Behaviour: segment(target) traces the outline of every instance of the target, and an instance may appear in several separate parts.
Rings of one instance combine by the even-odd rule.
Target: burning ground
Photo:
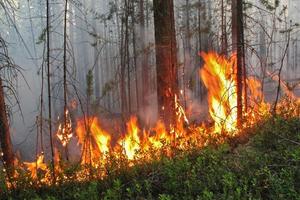
[[[300,110],[299,99],[289,91],[285,91],[287,97],[281,99],[274,110],[274,105],[265,102],[260,82],[253,77],[247,77],[247,95],[243,94],[243,103],[247,98],[247,107],[244,111],[243,126],[237,127],[236,88],[235,72],[236,64],[235,54],[228,58],[212,53],[201,53],[205,64],[199,72],[200,76],[208,91],[208,104],[211,123],[194,124],[189,121],[189,113],[186,113],[181,104],[182,96],[175,96],[176,121],[172,124],[165,124],[161,121],[157,121],[153,127],[147,128],[143,127],[136,116],[131,116],[125,125],[124,129],[117,133],[113,133],[104,128],[98,116],[84,116],[72,122],[70,115],[66,113],[66,123],[59,124],[55,136],[60,143],[56,147],[53,167],[44,159],[44,152],[39,152],[35,162],[26,162],[16,161],[17,168],[12,175],[2,174],[4,182],[1,190],[8,195],[11,191],[36,188],[39,196],[46,186],[50,194],[53,189],[61,191],[61,195],[75,195],[74,189],[78,192],[79,198],[86,198],[86,195],[94,195],[98,198],[118,199],[139,197],[168,199],[181,197],[207,199],[233,198],[238,200],[242,197],[253,198],[271,198],[281,194],[291,200],[300,193],[292,181],[299,180],[299,118]],[[71,139],[76,139],[80,155],[77,162],[69,162],[67,156]],[[70,188],[70,194],[65,194],[60,187]],[[247,145],[236,148],[238,144],[247,142]],[[83,188],[87,193],[81,193],[79,188]],[[256,135],[248,141],[251,134]]]

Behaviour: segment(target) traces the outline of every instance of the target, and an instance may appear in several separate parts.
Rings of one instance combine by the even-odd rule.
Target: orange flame
[[[39,156],[38,156],[36,161],[34,162],[24,162],[25,165],[30,172],[31,174],[31,178],[35,180],[36,178],[37,180],[37,171],[40,170],[47,171],[47,166],[44,162],[44,155],[42,154]]]
[[[68,144],[72,137],[73,136],[72,131],[72,124],[68,109],[67,111],[66,109],[65,117],[66,115],[66,125],[64,122],[60,123],[58,129],[57,134],[56,134],[58,138],[64,147]]]
[[[236,82],[233,75],[234,74],[236,55],[234,55],[228,59],[215,53],[203,53],[202,51],[201,55],[205,63],[203,67],[200,71],[200,75],[204,83],[208,90],[208,95],[209,111],[210,115],[214,121],[214,132],[219,133],[223,130],[232,131],[236,130],[237,126],[236,122],[237,116],[237,111],[236,107],[237,103]]]
[[[82,147],[82,154],[83,152],[82,158],[82,162],[85,164],[89,164],[87,163],[91,162],[91,164],[97,163],[103,159],[105,155],[109,152],[110,146],[111,136],[107,132],[102,129],[98,120],[96,117],[91,117],[85,120],[78,120],[77,123],[76,133],[77,133],[79,145],[80,143]]]
[[[119,144],[124,148],[125,154],[129,160],[132,160],[140,149],[142,147],[140,147],[141,145],[139,135],[140,130],[138,127],[137,122],[137,118],[133,116],[134,117],[131,117],[129,121],[126,125],[127,125],[127,133],[124,138],[124,139],[119,140],[118,143]]]

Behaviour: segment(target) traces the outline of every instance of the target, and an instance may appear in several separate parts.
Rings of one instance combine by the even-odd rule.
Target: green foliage
[[[25,189],[21,191],[12,191],[8,196],[12,199],[113,199],[160,199],[164,200],[177,199],[202,199],[206,200],[219,199],[223,200],[234,199],[300,199],[300,122],[299,118],[287,119],[280,117],[274,117],[260,124],[256,127],[249,131],[248,135],[253,135],[246,144],[241,144],[234,148],[226,143],[220,146],[209,146],[200,150],[196,149],[186,152],[178,152],[171,158],[165,157],[155,160],[150,163],[143,162],[133,167],[129,167],[123,163],[113,163],[107,167],[110,175],[102,180],[96,180],[85,183],[77,183],[74,181],[57,186],[34,189]]]

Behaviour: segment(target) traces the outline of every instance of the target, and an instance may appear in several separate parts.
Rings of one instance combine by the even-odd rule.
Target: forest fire
[[[78,143],[82,146],[81,151],[82,149],[82,164],[93,164],[94,166],[98,166],[99,160],[103,159],[105,154],[109,152],[111,136],[106,132],[102,129],[97,118],[95,117],[90,117],[86,119],[81,119],[77,121],[76,133],[78,138]]]
[[[72,124],[68,109],[67,111],[66,109],[65,118],[66,116],[66,123],[60,123],[58,127],[57,136],[61,142],[64,147],[68,144],[73,135],[72,132]]]
[[[24,163],[27,168],[29,172],[30,170],[31,176],[31,178],[35,180],[36,179],[38,178],[37,175],[38,172],[36,171],[41,170],[46,171],[48,168],[46,164],[45,162],[44,164],[44,155],[42,154],[40,155],[39,155],[36,161],[31,163],[27,162],[24,162]]]
[[[216,53],[201,53],[205,63],[204,67],[201,69],[200,74],[203,81],[208,90],[208,95],[209,111],[210,115],[214,121],[214,130],[217,134],[224,130],[230,132],[236,130],[237,110],[236,106],[237,102],[236,80],[234,78],[234,73],[236,66],[236,55],[234,54],[230,59],[226,59],[225,57],[217,55]]]
[[[137,116],[131,116],[126,125],[125,133],[110,133],[103,128],[98,117],[85,117],[76,121],[76,137],[81,150],[81,165],[104,169],[106,164],[110,162],[107,156],[112,156],[116,158],[126,158],[131,167],[135,160],[142,159],[149,161],[153,159],[148,152],[151,150],[158,151],[163,150],[167,156],[172,155],[172,148],[187,150],[191,144],[195,147],[201,148],[207,144],[210,138],[221,138],[219,141],[225,141],[222,138],[224,134],[231,137],[236,135],[241,132],[237,127],[237,116],[236,101],[237,103],[235,72],[236,58],[235,54],[229,58],[212,53],[201,53],[205,64],[199,73],[208,91],[208,97],[209,113],[214,123],[213,128],[203,124],[197,125],[190,124],[183,108],[180,104],[179,98],[175,95],[176,124],[168,126],[159,120],[153,128],[145,129],[139,126],[139,122]],[[264,98],[261,89],[260,82],[250,76],[247,81],[249,92],[249,109],[245,116],[247,116],[247,124],[253,125],[260,120],[260,115],[256,115],[256,112],[264,113],[270,111],[270,105],[264,102]],[[31,174],[32,180],[38,180],[38,170],[45,171],[47,175],[42,179],[44,183],[51,184],[51,177],[49,174],[50,170],[44,162],[44,156],[43,154],[38,157],[36,162],[29,163],[25,163],[26,168]],[[64,147],[68,144],[72,136],[72,124],[69,113],[67,110],[67,124],[65,129],[63,124],[59,124],[57,136]],[[60,169],[58,160],[54,169]],[[104,172],[97,176],[103,178]],[[77,174],[84,174],[88,172],[82,171]],[[85,179],[77,178],[77,181]]]

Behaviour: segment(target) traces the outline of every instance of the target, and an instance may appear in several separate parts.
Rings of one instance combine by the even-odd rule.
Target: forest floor
[[[246,132],[244,138],[231,141],[219,146],[213,145],[208,146],[203,149],[193,149],[187,152],[178,152],[171,158],[164,157],[147,163],[128,168],[118,170],[102,180],[95,180],[82,183],[73,182],[57,186],[37,188],[28,188],[20,190],[9,191],[5,191],[3,185],[0,185],[0,190],[2,190],[1,199],[85,199],[159,199],[163,200],[176,199],[287,199],[300,199],[300,122],[299,118],[286,119],[279,117],[272,117],[257,125]]]

